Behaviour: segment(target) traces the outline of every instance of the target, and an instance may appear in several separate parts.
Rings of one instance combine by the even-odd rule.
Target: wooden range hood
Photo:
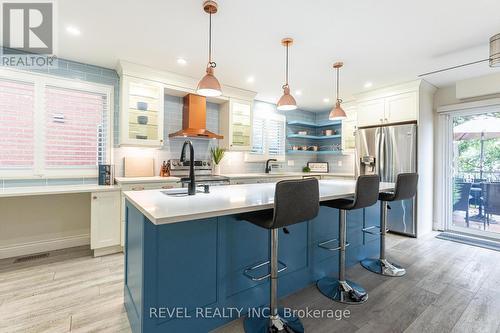
[[[183,125],[182,130],[169,134],[169,137],[190,137],[212,139],[223,139],[223,136],[209,131],[206,128],[206,97],[194,94],[188,94],[183,99]]]

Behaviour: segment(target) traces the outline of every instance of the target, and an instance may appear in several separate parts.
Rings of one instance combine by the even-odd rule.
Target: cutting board
[[[134,157],[124,157],[124,177],[150,177],[154,176],[154,158]]]

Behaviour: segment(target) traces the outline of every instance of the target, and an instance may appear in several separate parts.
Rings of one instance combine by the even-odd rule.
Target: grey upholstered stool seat
[[[385,249],[385,239],[387,231],[387,224],[388,202],[404,200],[413,198],[416,194],[418,181],[418,174],[414,173],[400,173],[397,177],[394,191],[380,193],[379,198],[381,202],[381,209],[380,242],[380,257],[377,259],[365,259],[361,261],[361,265],[367,269],[373,272],[387,276],[401,276],[407,273],[405,269],[394,263],[389,262],[386,258]],[[365,229],[366,232],[370,232],[369,230]]]
[[[270,230],[269,261],[257,264],[243,271],[246,276],[255,281],[260,281],[270,277],[270,296],[269,317],[247,317],[244,322],[245,333],[291,332],[300,333],[305,331],[299,318],[287,316],[284,320],[283,310],[278,308],[278,288],[277,284],[278,278],[278,273],[284,271],[287,266],[283,263],[279,262],[283,268],[279,269],[278,260],[278,230],[290,225],[310,220],[316,217],[319,211],[319,185],[317,180],[313,178],[280,181],[276,184],[274,204],[274,209],[263,210],[241,214],[240,218],[266,229]],[[253,271],[268,264],[270,265],[269,274],[259,277],[252,276]]]
[[[362,287],[351,281],[346,280],[345,274],[346,264],[346,249],[347,245],[346,234],[347,229],[346,222],[346,211],[368,207],[374,205],[378,199],[380,181],[378,175],[364,175],[358,177],[356,184],[355,194],[352,199],[338,199],[322,202],[321,205],[339,209],[339,247],[330,248],[326,245],[336,240],[328,240],[320,243],[319,246],[330,251],[340,250],[339,261],[339,278],[325,277],[317,282],[317,286],[322,294],[332,299],[343,303],[354,304],[365,302],[368,298],[368,294]]]

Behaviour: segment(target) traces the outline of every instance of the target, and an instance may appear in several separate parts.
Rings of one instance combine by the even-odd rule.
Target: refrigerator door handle
[[[385,157],[386,152],[385,151],[385,139],[386,141],[384,128],[379,128],[378,131],[379,131],[378,144],[378,152],[377,156],[379,168],[379,172],[378,173],[382,181],[385,181],[386,173],[386,169],[387,167]]]

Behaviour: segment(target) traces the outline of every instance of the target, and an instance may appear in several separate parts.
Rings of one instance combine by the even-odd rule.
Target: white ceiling
[[[217,63],[216,75],[222,83],[256,91],[260,100],[276,102],[279,97],[284,74],[284,50],[280,43],[281,37],[290,36],[296,40],[290,51],[290,86],[293,92],[300,88],[302,96],[295,95],[300,107],[309,110],[325,110],[334,103],[333,62],[341,59],[345,64],[341,74],[341,96],[346,100],[356,93],[363,92],[365,81],[372,81],[375,88],[416,79],[418,74],[471,61],[488,58],[488,41],[490,36],[500,32],[500,0],[423,0],[417,1],[383,0],[376,1],[328,0],[305,1],[301,0],[219,0],[219,11],[213,18],[214,59]],[[202,11],[202,0],[65,0],[58,1],[59,11],[59,57],[112,68],[115,68],[118,58],[195,77],[202,77],[207,60],[208,15]],[[488,68],[487,62],[443,74],[432,75],[425,79],[438,86],[449,85],[457,80],[492,73],[500,70]],[[69,35],[65,29],[69,24],[81,29],[81,36]],[[180,66],[176,61],[179,56],[185,58],[188,65]],[[255,83],[247,83],[248,76],[254,76]],[[325,97],[331,98],[329,103],[322,102]]]

